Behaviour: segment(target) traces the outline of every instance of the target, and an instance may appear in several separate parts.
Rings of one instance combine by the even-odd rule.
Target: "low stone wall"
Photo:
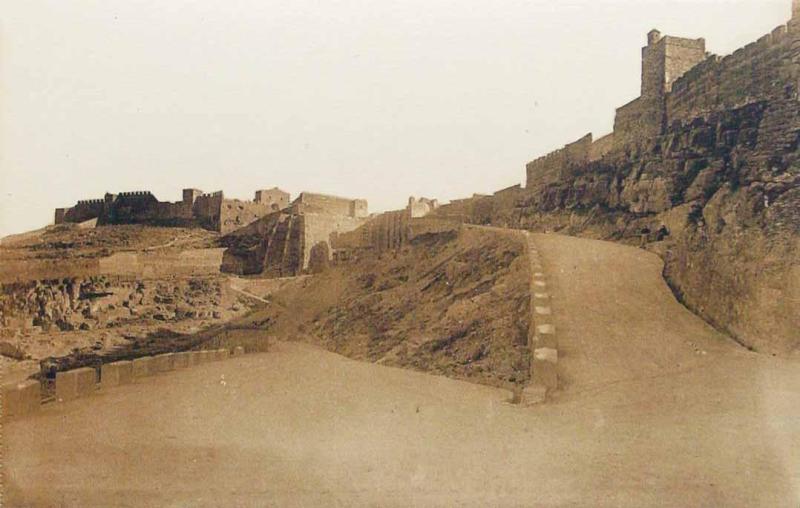
[[[238,348],[242,348],[246,353],[267,352],[271,347],[272,337],[267,331],[254,327],[243,326],[238,328],[230,326],[226,326],[225,328],[205,342],[206,347],[215,348],[222,348],[234,351]]]
[[[244,355],[247,348],[237,345],[231,349],[219,349],[160,354],[155,356],[143,357],[128,361],[120,361],[103,364],[99,370],[89,367],[57,372],[55,382],[55,402],[64,402],[91,395],[99,390],[134,383],[139,379],[178,369],[183,369],[209,362],[223,360]],[[36,413],[44,402],[41,382],[37,380],[27,380],[20,383],[4,385],[0,389],[0,402],[2,420],[14,419]]]
[[[146,277],[161,277],[169,275],[200,275],[220,273],[220,268],[223,262],[224,248],[210,248],[182,251],[174,253],[120,252],[98,260],[98,273],[109,275],[116,275]]]

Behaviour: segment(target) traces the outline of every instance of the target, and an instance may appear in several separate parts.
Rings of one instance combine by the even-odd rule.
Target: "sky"
[[[665,34],[706,39],[708,51],[725,56],[789,20],[791,0],[502,0],[407,0],[400,2],[365,0],[0,0],[0,237],[52,224],[54,209],[109,192],[150,190],[162,201],[180,201],[182,187],[225,192],[226,197],[252,200],[255,189],[278,186],[296,196],[301,190],[368,199],[371,212],[403,208],[411,195],[449,200],[525,183],[524,163],[593,131],[596,138],[612,130],[614,110],[639,95],[641,49],[652,27]]]

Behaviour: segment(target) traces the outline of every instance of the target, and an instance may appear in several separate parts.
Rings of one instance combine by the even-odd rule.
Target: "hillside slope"
[[[451,231],[418,237],[400,251],[376,256],[368,255],[347,264],[336,266],[319,275],[309,278],[300,286],[276,293],[272,305],[248,318],[277,338],[288,340],[300,338],[352,358],[426,371],[508,388],[526,383],[529,376],[529,353],[527,345],[529,304],[529,276],[524,245],[509,234],[468,231]]]

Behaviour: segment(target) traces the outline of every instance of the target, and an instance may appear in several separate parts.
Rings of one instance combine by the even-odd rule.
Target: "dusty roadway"
[[[536,234],[554,295],[555,318],[564,355],[560,363],[565,389],[552,404],[530,410],[505,404],[502,391],[418,373],[356,362],[300,344],[279,344],[275,351],[169,373],[76,402],[48,408],[38,416],[11,424],[5,428],[9,506],[411,506],[733,506],[798,507],[800,498],[800,363],[750,354],[716,333],[674,301],[660,275],[660,261],[651,254],[614,244]]]

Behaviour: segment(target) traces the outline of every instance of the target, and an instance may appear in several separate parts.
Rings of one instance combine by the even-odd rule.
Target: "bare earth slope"
[[[303,287],[294,286],[273,296],[274,304],[248,318],[276,337],[287,340],[300,338],[351,358],[416,369],[513,389],[527,382],[529,375],[529,351],[527,346],[529,305],[529,273],[523,244],[510,234],[465,231],[421,236],[398,252],[385,253],[380,256],[367,255],[351,263],[333,268],[309,279]]]

